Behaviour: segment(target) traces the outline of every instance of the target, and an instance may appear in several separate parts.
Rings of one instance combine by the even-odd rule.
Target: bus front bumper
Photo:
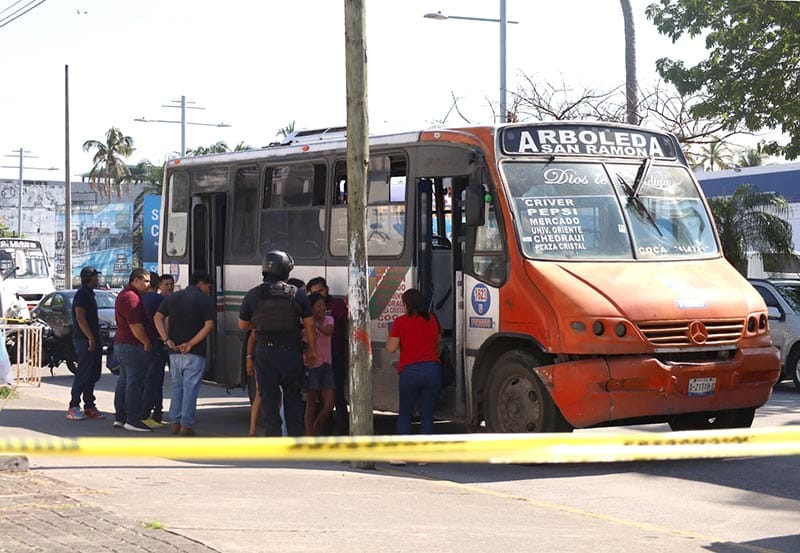
[[[773,346],[737,350],[733,358],[724,362],[690,363],[664,363],[651,356],[599,357],[533,368],[548,388],[554,401],[567,421],[576,428],[592,426],[616,420],[647,418],[667,420],[672,415],[696,412],[710,412],[744,408],[757,408],[767,402],[780,373],[780,353]]]

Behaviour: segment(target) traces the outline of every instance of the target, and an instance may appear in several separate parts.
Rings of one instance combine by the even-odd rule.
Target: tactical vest
[[[281,282],[265,283],[260,286],[260,295],[258,303],[253,313],[252,322],[257,331],[270,333],[275,332],[298,332],[301,328],[302,309],[295,299],[297,287]]]

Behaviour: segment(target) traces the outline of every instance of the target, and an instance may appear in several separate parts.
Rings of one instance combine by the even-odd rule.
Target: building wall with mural
[[[113,195],[110,199],[96,192],[85,182],[72,182],[71,186],[72,216],[72,286],[80,284],[78,276],[81,268],[86,265],[92,265],[102,272],[100,281],[102,285],[118,287],[126,283],[133,266],[134,200],[143,190],[143,185],[134,185],[119,198]],[[62,287],[64,278],[65,214],[65,184],[60,181],[23,181],[21,231],[23,236],[30,239],[39,240],[47,253],[56,274],[56,287]],[[0,218],[10,230],[16,232],[18,224],[19,200],[19,180],[0,179]]]

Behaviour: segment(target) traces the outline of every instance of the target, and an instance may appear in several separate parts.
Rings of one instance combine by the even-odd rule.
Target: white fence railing
[[[37,386],[41,384],[43,326],[36,324],[26,324],[0,323],[0,327],[8,352],[13,374],[17,385],[23,384]]]

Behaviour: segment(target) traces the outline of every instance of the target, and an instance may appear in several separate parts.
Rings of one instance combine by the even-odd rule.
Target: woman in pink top
[[[315,364],[309,364],[310,360],[305,359],[308,375],[308,381],[305,394],[305,413],[304,420],[306,436],[316,436],[321,429],[325,427],[334,407],[335,387],[332,366],[331,336],[334,328],[334,320],[332,316],[326,314],[326,304],[324,296],[318,293],[313,293],[308,296],[312,307],[318,357],[314,360]],[[322,398],[322,408],[318,411],[318,401]]]

